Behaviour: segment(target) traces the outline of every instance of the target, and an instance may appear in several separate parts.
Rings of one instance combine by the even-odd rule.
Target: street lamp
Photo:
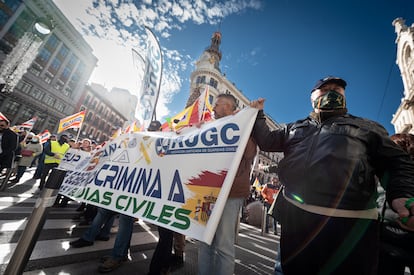
[[[7,56],[0,69],[0,88],[2,92],[11,93],[31,64],[36,56],[41,45],[43,38],[50,34],[54,27],[52,21],[46,18],[38,18],[34,22],[30,31],[25,33],[19,40],[17,44]]]
[[[36,20],[33,25],[32,32],[33,32],[38,36],[41,38],[51,33],[54,28],[53,21],[54,20],[50,19],[42,17],[37,19]]]

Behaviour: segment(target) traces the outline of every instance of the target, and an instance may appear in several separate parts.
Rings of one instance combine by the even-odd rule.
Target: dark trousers
[[[273,230],[276,235],[277,231],[277,220],[272,216],[266,214],[265,229],[265,233],[268,233],[269,229],[269,225],[270,219],[273,224]],[[272,205],[267,202],[264,202],[265,209],[266,213],[268,213],[269,210],[271,206]]]
[[[164,274],[170,268],[170,264],[172,252],[173,238],[173,231],[164,228],[159,226],[158,228],[159,236],[159,240],[156,248],[153,255],[150,265],[150,270],[148,275],[155,275]]]
[[[41,175],[39,188],[42,190],[43,189],[46,182],[46,178],[48,177],[50,171],[54,168],[58,166],[58,164],[56,163],[46,163],[48,164],[44,164],[43,170]]]
[[[44,162],[45,156],[44,154],[41,154],[38,160],[38,162],[36,170],[33,177],[35,179],[40,179],[43,171],[44,166]]]
[[[377,220],[330,217],[314,214],[303,210],[293,205],[288,202],[284,201],[284,206],[281,212],[281,222],[282,226],[281,241],[281,254],[282,270],[285,275],[296,274],[365,274],[376,275],[377,271],[379,251],[379,225]]]
[[[16,175],[16,179],[18,179],[18,180],[22,177],[26,170],[26,166],[18,166],[17,169]]]

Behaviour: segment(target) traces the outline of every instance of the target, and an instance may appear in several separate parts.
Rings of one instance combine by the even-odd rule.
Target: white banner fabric
[[[148,38],[147,41],[147,54],[145,58],[145,63],[144,76],[143,83],[141,87],[141,91],[139,97],[139,103],[136,112],[142,125],[147,128],[153,118],[154,114],[156,110],[156,105],[158,100],[162,76],[162,54],[160,46],[155,36],[151,30],[147,27],[145,27],[146,33]]]
[[[210,244],[213,237],[255,120],[258,110],[248,107],[233,115],[203,124],[200,128],[188,128],[179,134],[172,132],[139,132],[124,134],[109,142],[102,148],[91,155],[78,150],[69,150],[63,158],[59,168],[68,170],[59,192],[73,199],[102,207],[158,225]]]

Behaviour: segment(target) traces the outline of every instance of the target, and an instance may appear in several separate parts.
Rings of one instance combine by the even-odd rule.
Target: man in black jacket
[[[260,110],[252,133],[261,150],[284,152],[284,158],[279,164],[279,179],[285,187],[280,207],[282,229],[281,242],[282,270],[286,274],[376,274],[377,270],[379,246],[378,234],[379,226],[376,204],[377,189],[375,177],[382,178],[388,201],[400,218],[409,217],[407,224],[414,224],[414,202],[408,199],[414,197],[414,164],[406,153],[391,141],[385,129],[375,122],[348,114],[345,98],[346,81],[336,77],[328,77],[318,81],[311,93],[313,112],[306,118],[271,132],[266,124],[263,112],[264,99],[255,100],[249,105]]]
[[[9,129],[9,124],[11,123],[7,120],[0,120],[0,144],[1,142],[0,151],[0,167],[1,169],[6,168],[11,168],[14,160],[15,155],[15,151],[17,148],[18,142],[18,138],[16,133]]]

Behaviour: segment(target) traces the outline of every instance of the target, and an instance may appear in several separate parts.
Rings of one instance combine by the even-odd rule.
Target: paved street
[[[80,237],[88,226],[79,226],[77,221],[71,219],[80,212],[76,212],[79,202],[71,202],[66,208],[51,208],[42,231],[38,239],[33,252],[25,269],[24,275],[51,274],[99,274],[97,268],[101,257],[109,254],[114,242],[117,229],[116,225],[112,229],[113,233],[109,241],[96,241],[93,246],[75,249],[69,247],[69,242]],[[34,169],[32,168],[24,174],[19,184],[9,186],[4,192],[0,192],[0,274],[3,274],[29,217],[39,193],[37,192],[39,181],[31,179]],[[242,223],[240,227],[239,235],[236,246],[236,269],[235,274],[272,274],[276,254],[275,249],[279,237],[272,234],[262,236],[259,228]],[[131,247],[130,260],[109,274],[146,274],[152,254],[156,245],[158,233],[156,226],[139,221],[135,223]],[[187,239],[186,246],[185,264],[183,268],[176,270],[171,274],[197,274],[197,244],[195,240]]]

